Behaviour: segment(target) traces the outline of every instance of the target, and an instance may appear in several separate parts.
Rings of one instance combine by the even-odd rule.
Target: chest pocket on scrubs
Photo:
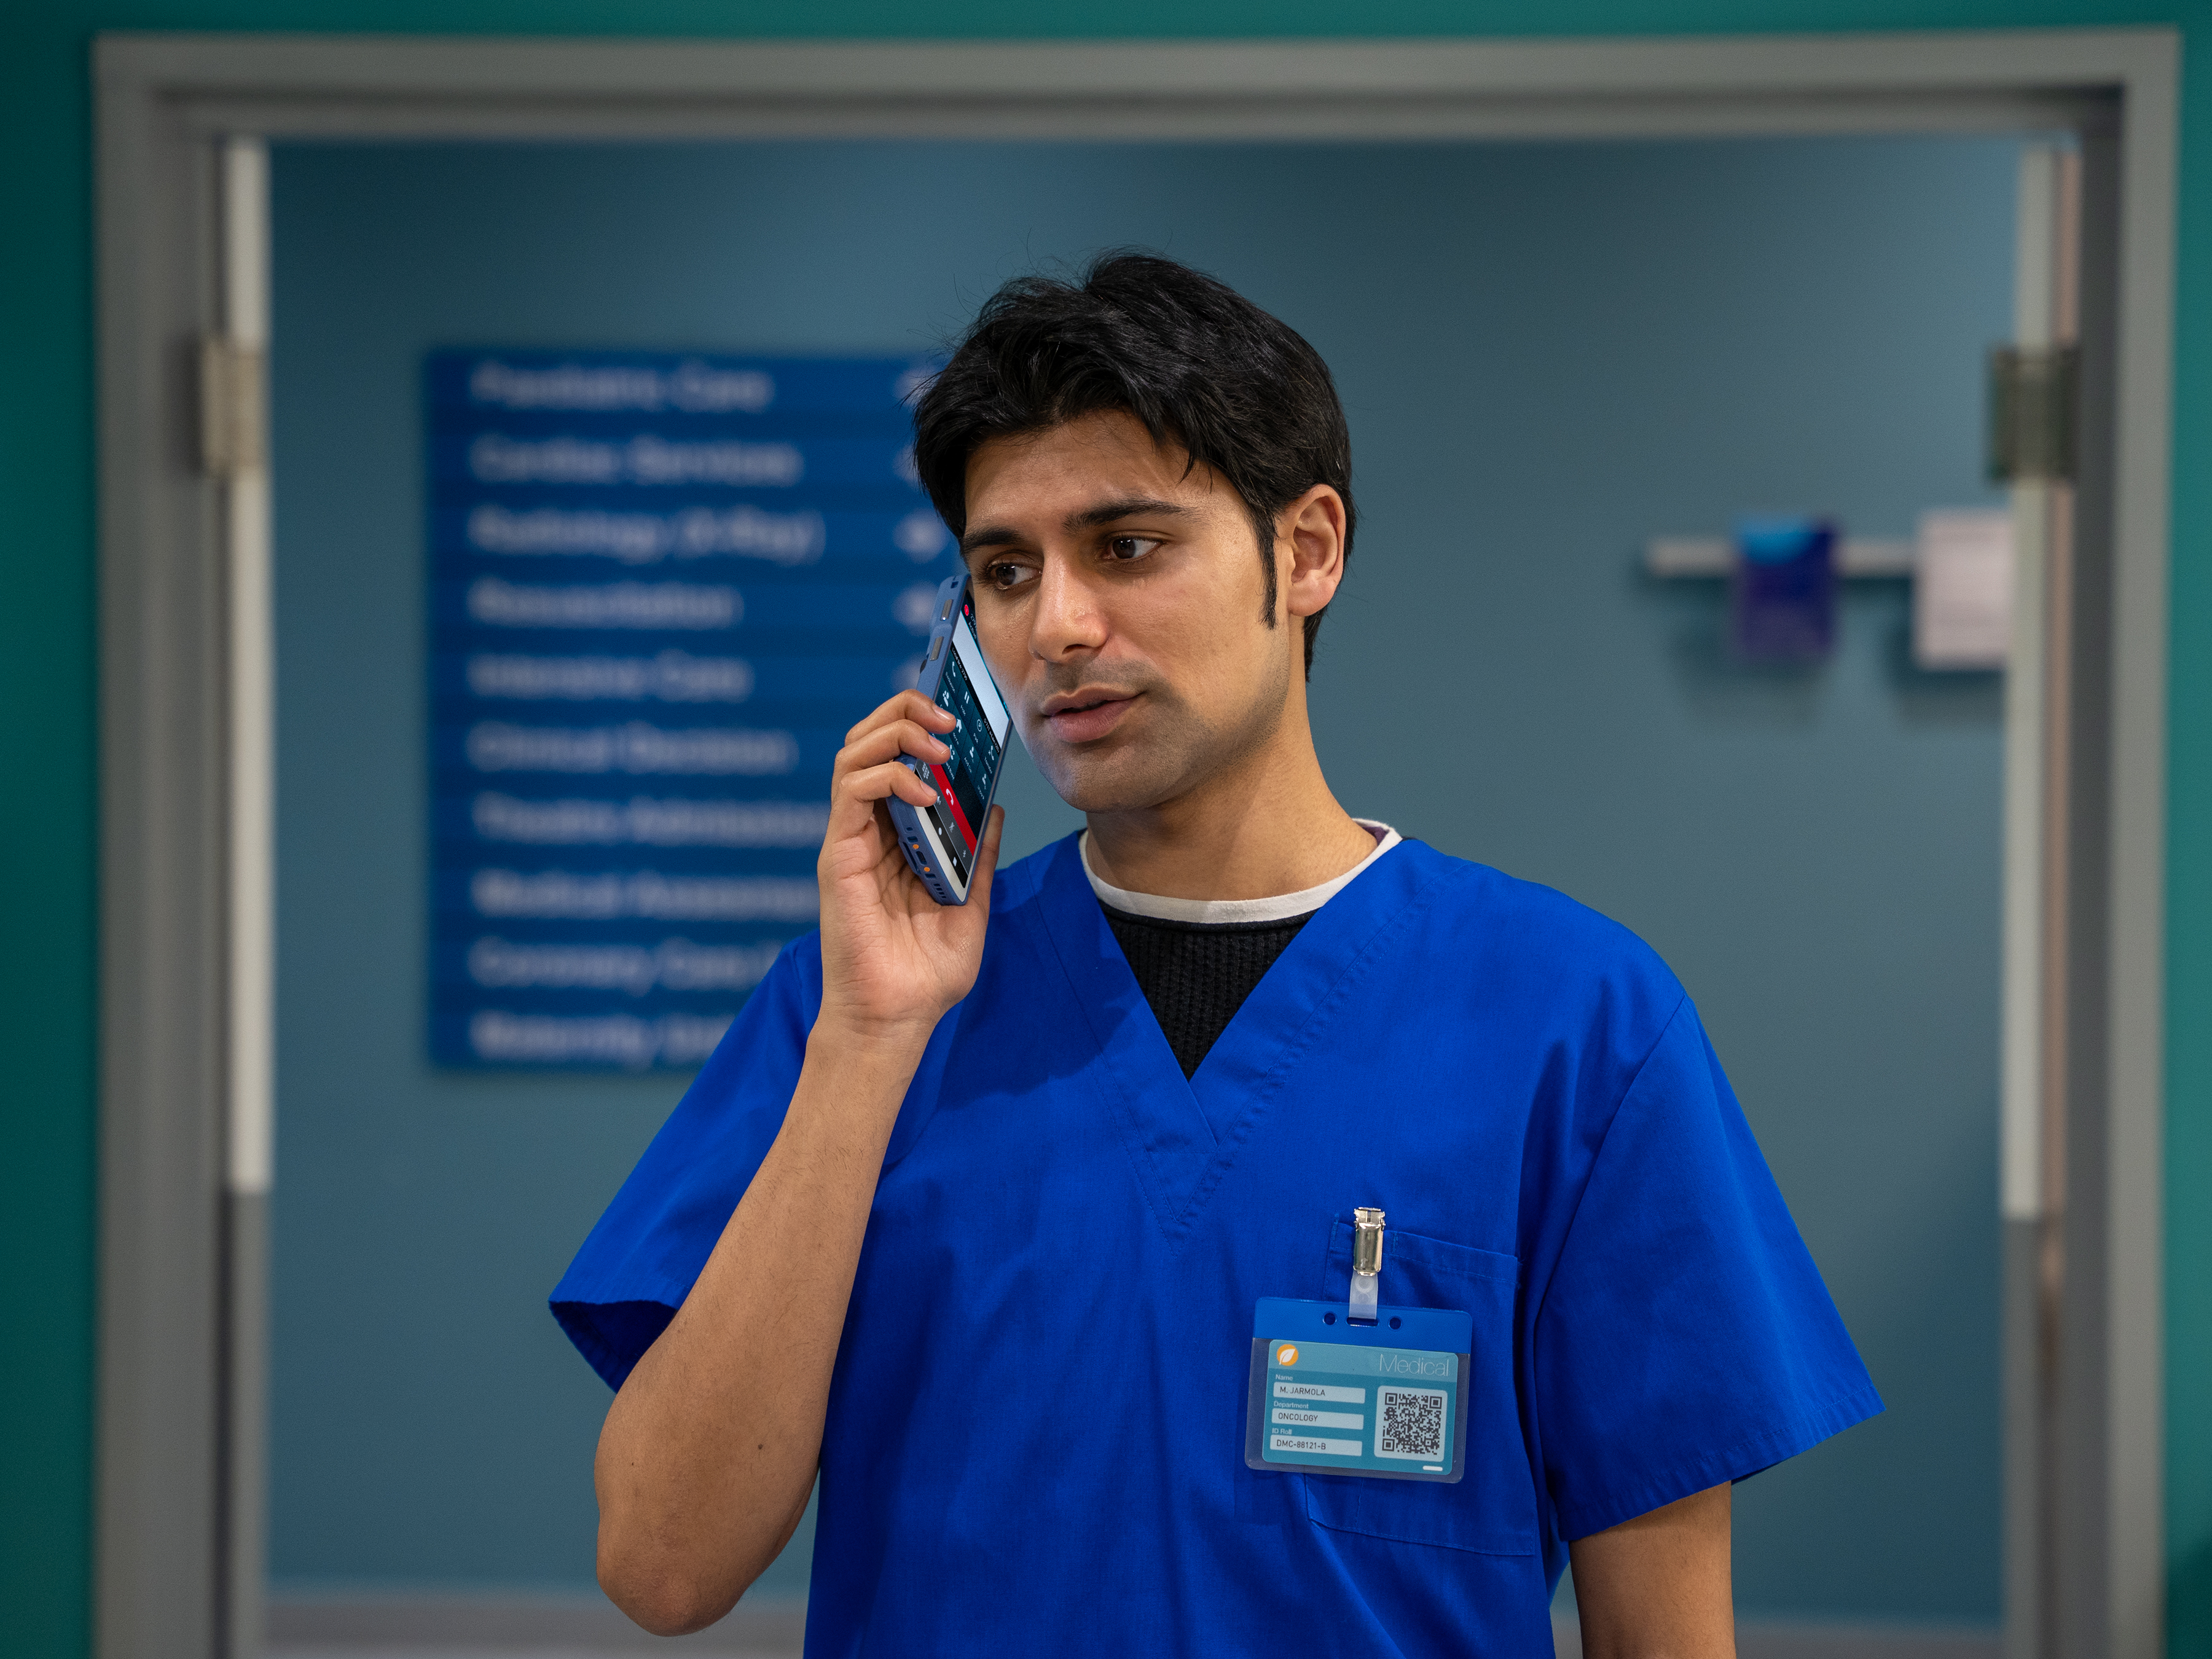
[[[1491,1554],[1529,1554],[1536,1550],[1536,1515],[1528,1458],[1521,1434],[1513,1377],[1513,1325],[1519,1266],[1515,1257],[1391,1228],[1388,1235],[1381,1294],[1384,1304],[1465,1310],[1473,1316],[1473,1339],[1468,1366],[1464,1479],[1456,1484],[1305,1474],[1307,1516],[1316,1524],[1336,1531]],[[1322,1296],[1341,1302],[1348,1291],[1353,1230],[1341,1219],[1334,1224]]]

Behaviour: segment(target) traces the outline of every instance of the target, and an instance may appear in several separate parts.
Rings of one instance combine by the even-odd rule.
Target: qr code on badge
[[[1448,1395],[1438,1390],[1385,1389],[1378,1389],[1379,1430],[1376,1450],[1376,1456],[1441,1461],[1444,1453],[1444,1411]]]

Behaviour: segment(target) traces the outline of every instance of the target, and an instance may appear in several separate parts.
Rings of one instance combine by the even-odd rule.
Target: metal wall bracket
[[[217,335],[203,340],[200,363],[200,415],[202,464],[208,475],[227,482],[265,467],[267,425],[264,350]]]
[[[1993,482],[2075,481],[2076,472],[2079,348],[2070,343],[2047,347],[1998,346],[1990,353],[1988,382],[1989,430],[1988,475]]]
[[[1727,537],[1663,536],[1646,542],[1643,564],[1646,574],[1658,579],[1724,578],[1733,574],[1736,562],[1735,543]],[[1914,544],[1910,540],[1846,538],[1837,544],[1835,567],[1838,577],[1887,579],[1909,578],[1914,572]]]

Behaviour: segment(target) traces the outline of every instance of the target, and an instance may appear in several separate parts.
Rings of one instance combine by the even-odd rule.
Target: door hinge
[[[2047,481],[2071,483],[2075,480],[2079,350],[2074,344],[2039,348],[2000,347],[1991,349],[1989,362],[1988,472],[1991,481],[2003,483]]]
[[[203,341],[200,364],[201,463],[211,477],[228,481],[266,465],[266,430],[264,355],[259,347],[243,345],[226,337],[210,337]]]

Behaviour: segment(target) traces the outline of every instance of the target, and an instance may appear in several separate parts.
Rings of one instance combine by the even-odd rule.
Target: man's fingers
[[[901,719],[916,721],[936,732],[948,729],[955,723],[953,714],[911,690],[899,692],[882,704],[849,730],[844,741],[848,747],[871,731]]]
[[[938,799],[935,789],[902,762],[895,760],[851,772],[840,781],[836,791],[838,800],[872,808],[872,803],[896,796],[917,807],[927,807]]]
[[[893,761],[851,773],[833,786],[830,812],[824,837],[823,857],[827,860],[834,848],[867,833],[877,825],[886,801],[896,798],[916,808],[926,808],[936,799],[935,791],[902,761]],[[884,829],[894,844],[899,837],[887,823]]]
[[[969,892],[988,899],[1002,838],[1005,813],[1003,806],[994,805],[990,809],[980,842]]]
[[[912,720],[899,719],[854,737],[839,753],[833,766],[833,780],[849,771],[881,763],[904,752],[923,761],[942,762],[950,757],[949,747],[923,726]]]

